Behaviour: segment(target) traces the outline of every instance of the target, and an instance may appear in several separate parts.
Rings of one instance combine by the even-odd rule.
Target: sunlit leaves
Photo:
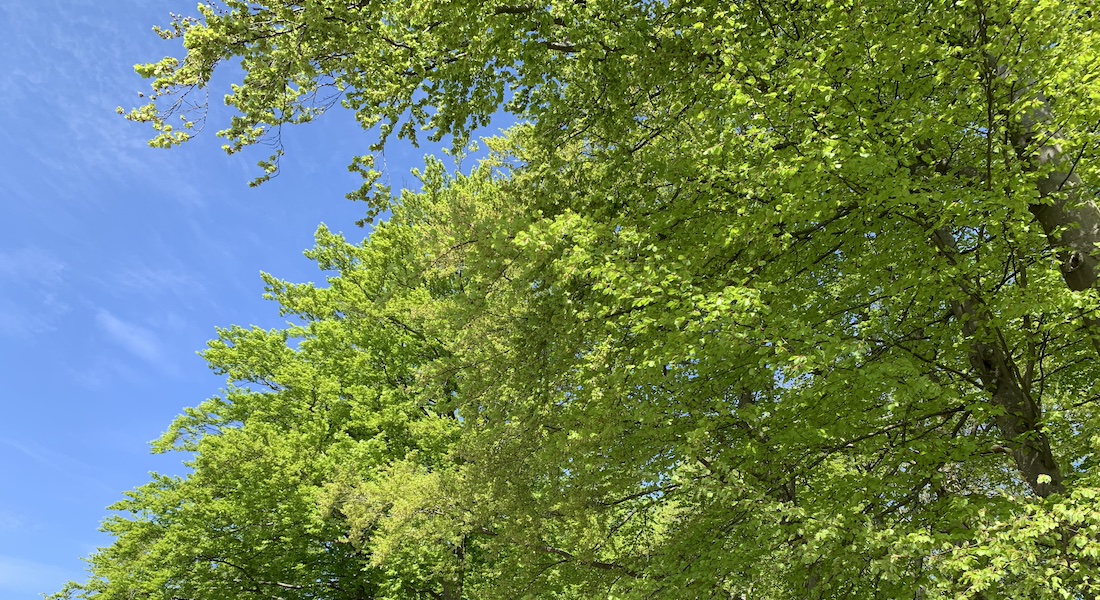
[[[322,227],[309,256],[332,275],[324,286],[293,284],[265,275],[269,295],[295,323],[279,330],[225,328],[204,355],[231,387],[184,414],[157,447],[195,452],[193,476],[161,479],[133,493],[107,527],[120,541],[93,558],[93,581],[71,592],[106,599],[125,590],[212,599],[233,589],[278,597],[390,598],[911,597],[1065,598],[1094,595],[1098,573],[1096,477],[1096,294],[1098,66],[1095,11],[1085,2],[610,2],[230,2],[161,33],[183,42],[187,55],[138,68],[154,84],[149,103],[129,116],[154,126],[156,146],[183,143],[198,118],[170,124],[222,62],[240,60],[244,75],[225,100],[237,114],[222,133],[233,153],[341,105],[381,136],[448,138],[459,148],[502,107],[529,123],[487,143],[493,154],[470,174],[451,176],[437,159],[416,174],[422,190],[397,194],[379,185],[371,155],[350,159],[367,184],[351,196],[370,201],[367,219],[392,211],[360,246]],[[274,174],[281,146],[260,177]]]

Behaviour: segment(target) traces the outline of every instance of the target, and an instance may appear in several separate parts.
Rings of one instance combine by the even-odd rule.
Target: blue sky
[[[80,558],[111,541],[96,529],[122,491],[146,482],[148,471],[181,473],[180,456],[151,456],[147,446],[182,409],[215,394],[223,384],[196,354],[219,326],[233,324],[275,327],[282,323],[273,304],[261,299],[260,270],[294,281],[320,281],[325,276],[302,256],[320,222],[360,240],[364,233],[353,225],[363,208],[342,198],[359,183],[345,168],[350,157],[364,152],[371,139],[346,115],[329,115],[320,122],[284,133],[288,151],[281,176],[258,189],[248,189],[259,155],[226,157],[211,129],[185,147],[168,151],[150,149],[145,144],[149,131],[115,115],[115,107],[134,105],[148,85],[132,73],[132,65],[178,51],[172,42],[163,42],[150,31],[153,24],[167,24],[169,12],[194,14],[194,2],[135,0],[0,0],[0,389],[0,600],[34,598],[84,574]],[[412,181],[407,170],[422,162],[425,150],[393,145],[385,153],[390,181],[397,189]]]

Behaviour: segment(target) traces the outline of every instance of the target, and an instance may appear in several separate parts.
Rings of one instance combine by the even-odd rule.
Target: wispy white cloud
[[[0,592],[18,594],[22,597],[33,597],[38,594],[55,592],[69,579],[80,575],[58,566],[7,556],[0,556]]]
[[[152,296],[159,295],[190,296],[202,293],[204,288],[202,283],[189,274],[179,269],[170,269],[142,266],[125,269],[115,275],[113,283],[124,289]]]
[[[0,252],[0,336],[22,339],[54,330],[58,319],[70,310],[69,305],[60,299],[57,289],[64,284],[64,274],[68,267],[66,263],[49,253],[34,247],[27,247]]]
[[[162,357],[162,350],[161,345],[155,333],[141,326],[120,319],[104,309],[100,309],[96,315],[96,323],[112,340],[137,357],[153,364],[159,364]]]
[[[98,479],[97,474],[98,469],[71,456],[34,441],[18,440],[8,436],[0,436],[0,446],[4,446],[41,467],[57,473],[71,481],[78,482],[83,486],[109,492],[115,491]]]
[[[62,471],[66,471],[65,463],[70,462],[70,460],[63,456],[42,448],[36,448],[7,437],[0,437],[0,444],[7,446],[23,456],[32,460],[40,465],[53,470]]]
[[[54,320],[47,315],[35,314],[26,307],[7,302],[0,299],[0,337],[24,339],[52,331],[56,328]]]
[[[8,251],[0,251],[0,280],[9,285],[16,284],[33,284],[53,286],[59,284],[62,280],[62,275],[67,267],[65,262],[38,248],[32,247],[27,247]]]
[[[91,363],[68,369],[67,374],[68,378],[86,388],[96,389],[118,384],[120,382],[136,383],[142,380],[142,375],[129,363],[125,361],[102,356],[98,356]]]
[[[0,510],[0,532],[12,532],[25,528],[25,521],[17,515],[8,511]]]
[[[48,190],[51,197],[62,198],[69,205],[98,201],[97,195],[85,193],[89,187],[106,181],[144,183],[156,200],[172,200],[190,209],[203,209],[206,201],[186,176],[173,178],[170,185],[164,186],[165,176],[191,168],[179,153],[155,153],[147,147],[150,129],[129,123],[115,113],[116,107],[144,103],[136,94],[149,86],[128,67],[138,60],[155,60],[172,49],[149,31],[149,19],[138,0],[117,1],[109,10],[82,0],[68,2],[0,3],[0,23],[10,23],[0,36],[0,63],[6,67],[5,76],[0,78],[0,119],[11,124],[31,122],[36,126],[0,132],[0,139],[26,156],[41,169],[65,176],[40,178],[35,190],[25,190],[23,196]],[[0,184],[18,183],[18,174],[0,172]],[[73,2],[85,5],[84,9],[72,9]]]

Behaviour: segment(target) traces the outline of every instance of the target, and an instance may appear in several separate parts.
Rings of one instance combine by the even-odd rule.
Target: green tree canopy
[[[222,64],[240,59],[244,76],[226,100],[238,112],[223,134],[232,153],[341,104],[382,135],[450,137],[459,148],[501,108],[527,123],[488,143],[493,153],[468,176],[450,175],[434,160],[420,174],[423,190],[393,195],[375,184],[369,157],[354,157],[371,216],[392,215],[357,246],[322,228],[311,256],[331,275],[325,288],[266,279],[270,296],[301,323],[282,331],[223,330],[205,355],[232,387],[179,418],[158,448],[195,451],[191,476],[156,479],[130,494],[106,526],[118,541],[91,558],[91,579],[64,592],[76,598],[597,598],[1077,598],[1100,593],[1097,289],[1100,90],[1100,18],[1085,1],[865,2],[352,2],[229,2],[161,31],[184,42],[186,56],[137,68],[155,81],[151,103],[128,114],[157,128],[156,146],[184,142],[195,117],[176,130],[169,123]],[[261,180],[276,170],[278,154],[262,164]]]

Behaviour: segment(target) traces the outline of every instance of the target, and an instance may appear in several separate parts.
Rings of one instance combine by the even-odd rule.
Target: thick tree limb
[[[996,425],[1008,443],[1018,470],[1034,493],[1041,497],[1064,492],[1063,476],[1051,450],[1049,439],[1042,427],[1042,410],[1038,401],[1023,383],[1020,373],[1007,349],[998,343],[983,341],[981,331],[987,320],[978,307],[976,299],[972,296],[969,300],[953,303],[952,311],[962,326],[962,332],[970,345],[970,364],[985,390],[991,394],[991,403],[1002,411],[995,417]],[[957,262],[958,248],[954,237],[949,230],[940,228],[933,235],[933,242],[948,261]]]
[[[1039,201],[1029,205],[1029,209],[1043,229],[1050,247],[1058,252],[1063,279],[1072,291],[1083,291],[1096,287],[1100,260],[1100,209],[1095,198],[1088,194],[1075,170],[1076,161],[1066,156],[1056,140],[1062,136],[1060,131],[1047,132],[1043,126],[1053,121],[1048,101],[1040,95],[1038,108],[1023,116],[1011,132],[1011,141],[1018,156],[1032,163],[1033,168],[1045,171],[1037,182]],[[1100,324],[1096,318],[1086,318],[1085,324],[1094,331]]]

